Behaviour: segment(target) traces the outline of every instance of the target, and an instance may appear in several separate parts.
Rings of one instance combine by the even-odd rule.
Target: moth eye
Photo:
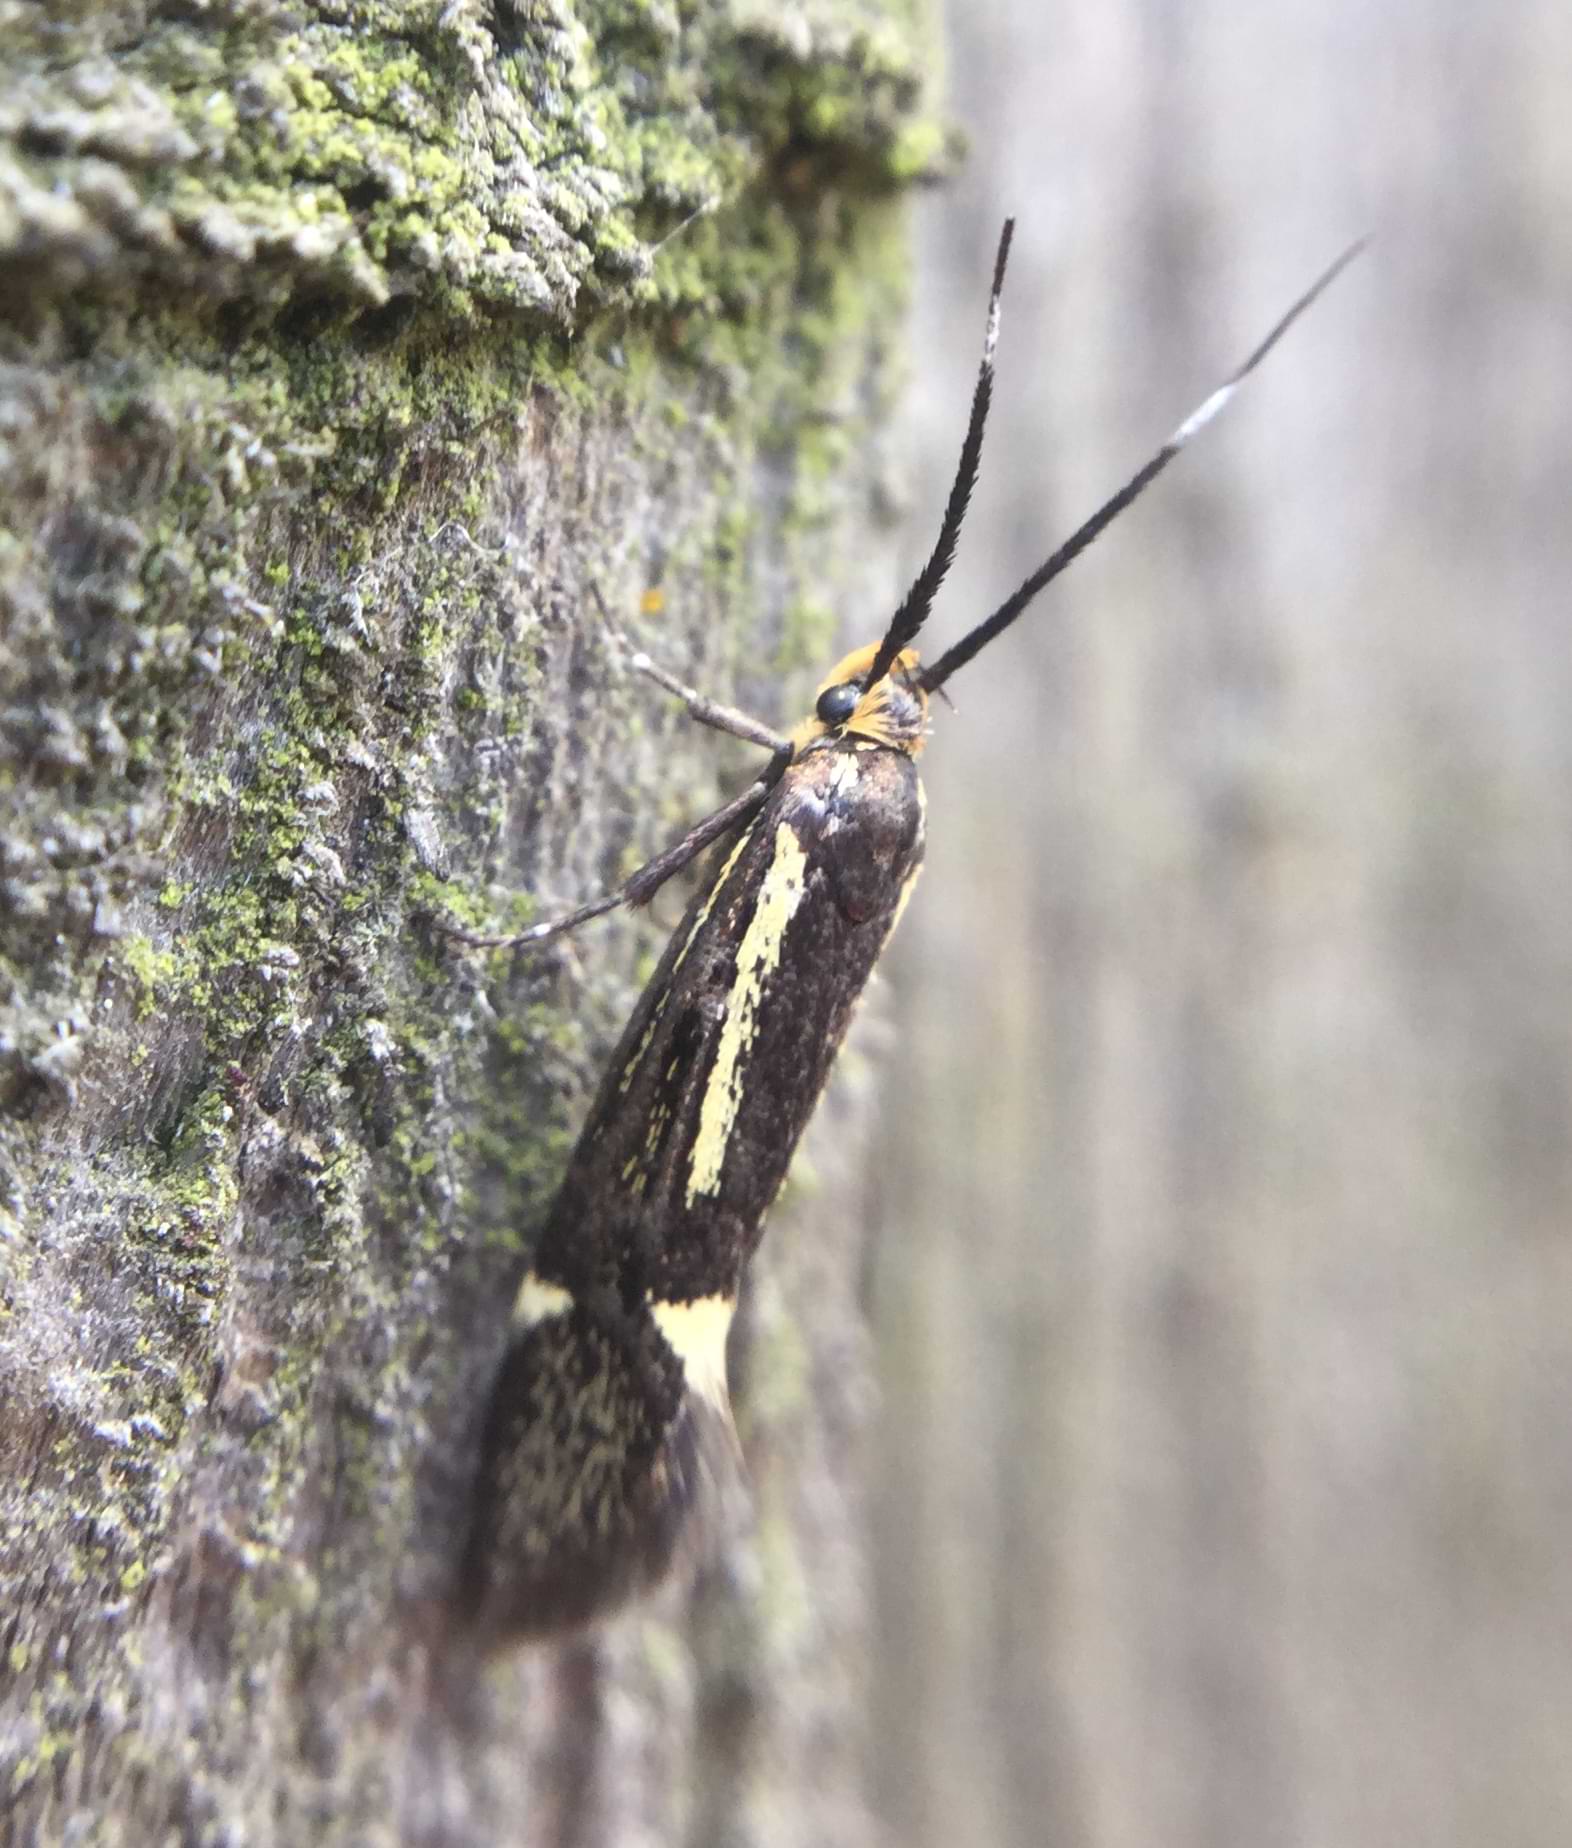
[[[849,719],[861,698],[862,688],[857,681],[848,681],[826,689],[818,698],[815,709],[818,720],[829,727],[838,727]]]

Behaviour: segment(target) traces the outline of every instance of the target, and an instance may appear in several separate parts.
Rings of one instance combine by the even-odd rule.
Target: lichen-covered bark
[[[595,1070],[659,935],[660,919],[615,922],[537,961],[454,953],[430,914],[492,919],[598,890],[714,797],[741,766],[619,675],[589,585],[682,672],[780,717],[783,678],[824,655],[843,596],[888,594],[867,530],[880,502],[879,420],[902,267],[888,195],[936,155],[919,24],[900,2],[548,5],[10,9],[0,15],[0,1617],[0,1767],[14,1840],[276,1842],[779,1838],[788,1799],[806,1840],[862,1839],[856,1700],[862,1607],[852,1463],[862,1394],[852,1218],[812,1200],[764,1267],[739,1358],[758,1519],[699,1588],[582,1646],[469,1677],[441,1646],[479,1406],[517,1272]],[[843,1178],[844,1139],[826,1137],[817,1161]]]

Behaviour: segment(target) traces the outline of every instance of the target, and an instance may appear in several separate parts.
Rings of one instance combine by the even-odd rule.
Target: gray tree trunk
[[[918,359],[927,505],[943,496],[996,219],[1020,213],[985,473],[936,634],[973,621],[1130,469],[1348,238],[1373,230],[1374,243],[1229,412],[1018,631],[956,680],[928,753],[929,869],[891,955],[903,1054],[884,1075],[886,1204],[877,1295],[886,1356],[878,1560],[884,1651],[876,1683],[882,1803],[904,1848],[1482,1848],[1561,1848],[1572,1839],[1572,828],[1572,365],[1569,358],[1572,12],[1561,0],[1270,0],[978,2],[952,6],[952,105],[974,141],[965,174],[923,213]]]
[[[590,1085],[660,936],[661,919],[610,921],[545,960],[457,953],[428,918],[518,916],[511,890],[550,910],[605,887],[746,772],[616,667],[590,586],[675,669],[778,720],[835,643],[840,609],[889,607],[884,420],[905,269],[893,191],[934,156],[918,23],[902,0],[816,0],[802,7],[387,4],[356,9],[9,9],[0,14],[0,847],[0,1767],[10,1840],[234,1842],[764,1840],[864,1841],[865,1564],[855,1487],[866,1398],[855,1214],[838,1210],[859,1114],[855,1059],[816,1157],[826,1190],[765,1259],[736,1359],[758,1514],[699,1588],[579,1646],[520,1657],[457,1687],[435,1676],[482,1405],[518,1270]]]

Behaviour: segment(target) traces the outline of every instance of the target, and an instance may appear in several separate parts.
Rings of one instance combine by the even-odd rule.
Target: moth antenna
[[[920,674],[920,685],[932,693],[1019,617],[1044,587],[1066,569],[1111,523],[1143,493],[1192,438],[1221,412],[1233,396],[1292,326],[1305,313],[1364,248],[1369,239],[1361,238],[1347,248],[1288,308],[1235,372],[1179,424],[1161,448],[990,615]]]
[[[981,361],[965,435],[956,472],[934,549],[888,626],[863,685],[870,688],[885,676],[900,651],[913,639],[928,616],[937,593],[951,565],[979,469],[984,430],[991,402],[1002,289],[1015,222],[1012,216],[1004,221],[996,254]]]
[[[712,199],[706,199],[656,242],[648,247],[648,255],[652,257],[657,254],[674,239],[685,231],[700,218],[706,216],[716,209],[717,201]]]

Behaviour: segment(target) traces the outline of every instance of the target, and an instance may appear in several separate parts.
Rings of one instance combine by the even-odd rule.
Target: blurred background
[[[1572,11],[1563,0],[1291,0],[1245,8],[1218,0],[955,0],[947,21],[952,101],[973,142],[964,172],[920,207],[908,569],[930,544],[964,423],[998,221],[1019,215],[984,478],[929,649],[982,616],[1210,390],[1340,246],[1367,230],[1376,241],[1227,414],[1010,637],[958,677],[929,751],[930,868],[893,951],[900,1055],[886,1064],[873,1294],[885,1388],[878,1491],[877,1796],[893,1842],[1115,1848],[1424,1843],[1564,1848],[1572,1833],[1572,645]]]

